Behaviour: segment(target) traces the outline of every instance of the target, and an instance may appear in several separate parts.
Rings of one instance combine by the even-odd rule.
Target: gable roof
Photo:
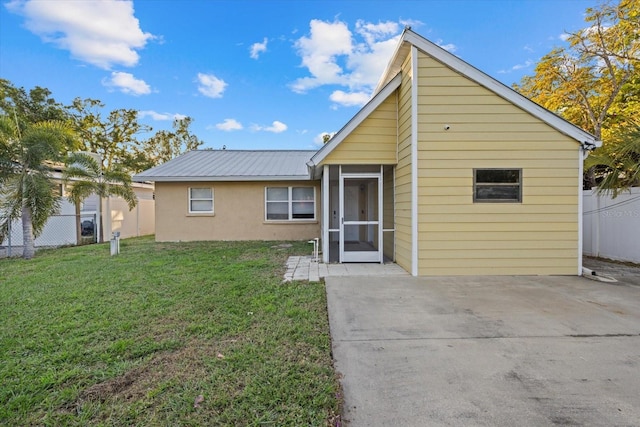
[[[413,45],[437,61],[468,78],[543,121],[560,132],[578,141],[584,149],[590,150],[601,146],[602,142],[593,135],[576,126],[510,88],[437,45],[424,38],[407,27],[401,36],[400,41],[374,93],[384,88],[389,81],[393,80],[400,71],[402,64],[409,54]]]
[[[315,166],[321,163],[334,149],[393,93],[400,85],[402,77],[399,72],[379,91],[373,97],[361,110],[316,153],[311,158],[307,163],[312,175],[319,176],[319,171],[314,170]]]
[[[157,182],[176,181],[257,181],[294,180],[309,180],[309,176],[306,163],[316,151],[310,150],[195,150],[186,153],[165,163],[132,176],[134,181],[153,181]]]

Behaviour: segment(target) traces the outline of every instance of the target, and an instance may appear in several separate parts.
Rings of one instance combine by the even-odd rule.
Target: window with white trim
[[[190,187],[189,190],[189,213],[214,213],[214,203],[213,188],[209,187]]]
[[[522,201],[522,169],[474,169],[474,186],[473,201],[477,203],[506,202],[518,203]]]
[[[267,221],[284,221],[307,220],[315,220],[315,187],[266,187],[265,192],[265,216]]]

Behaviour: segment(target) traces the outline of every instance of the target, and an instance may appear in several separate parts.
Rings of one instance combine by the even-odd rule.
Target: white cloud
[[[310,89],[326,84],[345,84],[347,79],[343,75],[343,68],[338,62],[338,57],[350,55],[353,51],[352,40],[352,34],[345,23],[337,21],[332,23],[314,19],[310,23],[310,37],[303,36],[294,43],[298,54],[302,59],[302,65],[307,68],[312,77],[299,79],[291,85],[294,92],[303,93]]]
[[[275,133],[281,133],[287,130],[288,126],[285,124],[279,121],[274,121],[271,126],[265,126],[253,125],[252,128],[255,131],[263,131]]]
[[[144,110],[139,112],[139,117],[142,118],[149,117],[154,120],[159,121],[180,120],[186,118],[187,116],[182,114],[176,113],[161,113],[151,110]]]
[[[365,22],[360,20],[356,22],[356,32],[363,37],[367,45],[371,46],[382,40],[386,40],[396,35],[401,31],[398,23],[389,21],[376,24]]]
[[[258,42],[253,44],[250,49],[250,57],[253,59],[258,59],[260,54],[265,52],[267,51],[267,47],[268,39],[266,38],[265,37],[262,43],[258,43]]]
[[[297,93],[305,93],[310,90],[325,85],[338,85],[348,90],[335,91],[332,97],[333,101],[345,106],[362,105],[362,96],[369,98],[397,45],[402,28],[399,23],[391,21],[372,23],[360,20],[356,23],[354,32],[350,31],[346,23],[339,21],[330,22],[313,19],[310,23],[310,33],[298,39],[294,45],[302,61],[302,66],[308,70],[309,75],[298,79],[290,84],[290,88]],[[356,103],[353,99],[359,99]]]
[[[128,0],[79,1],[75,0],[40,1],[34,0],[13,0],[6,4],[7,9],[26,18],[25,27],[44,41],[69,51],[73,57],[101,68],[108,69],[115,65],[128,66],[135,66],[139,60],[138,50],[144,48],[148,40],[153,39],[153,34],[142,32],[138,20],[134,15],[133,2]]]
[[[571,35],[567,33],[563,33],[559,35],[558,38],[563,41],[567,41]]]
[[[110,78],[105,78],[101,81],[104,86],[118,90],[123,93],[137,96],[140,95],[146,95],[151,93],[151,87],[143,80],[135,78],[131,73],[119,72],[112,72]]]
[[[325,140],[324,139],[326,135],[328,135],[330,140],[336,133],[337,132],[322,132],[315,137],[313,141],[315,144],[321,146],[325,144]]]
[[[507,74],[512,72],[513,71],[517,71],[523,69],[528,68],[536,62],[528,58],[524,63],[520,64],[517,64],[508,69],[503,69],[498,71],[499,74]]]
[[[515,71],[515,70],[519,70],[521,69],[530,67],[534,62],[535,61],[528,59],[530,60],[526,60],[524,64],[518,64],[514,65],[511,69]]]
[[[354,92],[348,93],[341,90],[335,90],[330,96],[331,101],[344,106],[362,106],[368,102],[370,98],[370,94],[365,92]]]
[[[227,87],[227,83],[212,74],[198,73],[197,78],[197,82],[199,83],[198,90],[201,94],[211,98],[221,98],[226,87]]]
[[[242,130],[243,128],[242,124],[241,123],[234,119],[227,118],[222,122],[215,125],[215,128],[219,130],[226,131],[231,131]]]
[[[453,53],[457,50],[457,46],[455,44],[451,43],[449,43],[445,44],[442,39],[438,39],[436,42],[437,45],[443,49],[449,52]]]

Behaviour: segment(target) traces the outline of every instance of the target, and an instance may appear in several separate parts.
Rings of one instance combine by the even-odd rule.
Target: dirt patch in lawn
[[[164,381],[171,379],[179,381],[183,381],[203,375],[206,371],[204,361],[215,358],[218,351],[211,345],[204,345],[200,342],[195,341],[182,348],[174,351],[160,353],[152,358],[144,365],[126,372],[121,375],[94,385],[81,392],[77,404],[86,401],[95,401],[104,402],[113,399],[123,401],[134,401],[142,398]]]

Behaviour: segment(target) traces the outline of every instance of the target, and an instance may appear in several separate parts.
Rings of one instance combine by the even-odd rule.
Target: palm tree
[[[52,162],[59,160],[65,147],[73,146],[76,138],[74,131],[64,122],[53,120],[24,125],[21,131],[16,122],[4,114],[0,119],[0,212],[4,215],[0,219],[0,242],[8,234],[11,222],[21,217],[23,234],[23,258],[32,259],[35,253],[34,240],[41,232],[49,217],[57,212],[61,198],[52,179]]]
[[[597,150],[588,157],[585,162],[585,168],[594,167],[601,179],[598,185],[598,193],[611,193],[614,198],[622,192],[627,190],[632,187],[640,185],[640,126],[637,125],[627,131],[619,134],[617,143],[609,147],[602,147]]]
[[[66,162],[67,166],[63,174],[64,179],[71,187],[69,194],[68,199],[74,203],[77,210],[81,202],[92,194],[96,194],[100,200],[100,207],[102,204],[102,199],[107,198],[113,195],[122,197],[127,202],[129,209],[133,209],[137,204],[137,199],[132,187],[130,175],[120,168],[114,168],[111,170],[105,170],[97,160],[87,153],[72,153],[67,157]],[[104,241],[104,236],[102,214],[101,209],[100,228],[100,242]],[[76,217],[78,222],[81,220],[78,214]]]

